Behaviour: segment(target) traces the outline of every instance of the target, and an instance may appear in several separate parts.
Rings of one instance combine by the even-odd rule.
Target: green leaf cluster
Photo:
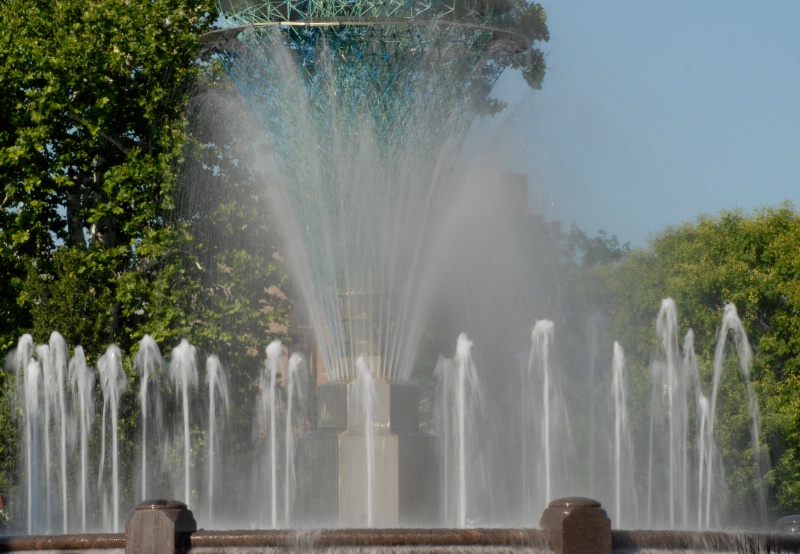
[[[646,248],[634,250],[617,262],[595,265],[575,280],[588,309],[599,309],[609,317],[612,335],[626,348],[626,355],[639,383],[646,384],[650,359],[658,348],[654,325],[661,299],[670,296],[677,303],[681,333],[693,328],[703,387],[710,394],[713,356],[724,305],[729,302],[736,305],[755,353],[752,374],[763,416],[761,442],[771,458],[772,468],[767,474],[771,508],[778,513],[794,513],[800,506],[800,403],[797,398],[800,391],[800,214],[791,203],[761,209],[749,215],[735,209],[663,230]],[[747,399],[732,355],[725,370],[720,397],[726,399],[718,409],[718,439],[726,465],[732,507],[746,506],[754,489],[752,451],[749,446]]]
[[[195,123],[204,116],[194,97],[213,97],[217,103],[234,92],[213,59],[200,54],[200,36],[211,28],[217,17],[216,4],[200,0],[74,0],[70,1],[0,0],[0,245],[0,260],[5,272],[0,282],[0,352],[7,353],[23,333],[31,333],[37,343],[45,343],[54,329],[62,333],[70,346],[82,345],[92,366],[111,342],[132,356],[145,332],[153,336],[167,354],[184,337],[197,346],[201,357],[215,351],[233,377],[231,385],[252,392],[265,345],[275,338],[286,339],[288,309],[285,271],[262,183],[258,182],[252,159],[243,159],[240,147],[254,142],[255,130],[246,135],[230,128],[221,136],[211,136],[213,126]],[[12,376],[0,372],[0,454],[0,494],[12,486],[18,448],[11,410]],[[133,398],[123,403],[122,427],[128,449],[138,432]],[[125,360],[131,386],[137,385],[132,362]]]

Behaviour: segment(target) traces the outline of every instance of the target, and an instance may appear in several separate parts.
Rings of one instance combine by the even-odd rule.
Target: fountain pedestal
[[[336,526],[366,526],[368,521],[367,502],[367,453],[364,417],[354,399],[353,383],[334,382],[319,386],[317,390],[317,428],[297,440],[298,490],[295,512],[301,523]],[[419,389],[411,383],[380,381],[376,382],[378,411],[373,430],[374,468],[373,525],[380,527],[411,526],[434,526],[438,524],[438,482],[434,437],[419,430]]]

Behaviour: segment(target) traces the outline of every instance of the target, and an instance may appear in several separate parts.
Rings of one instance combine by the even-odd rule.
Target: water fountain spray
[[[135,361],[135,366],[140,374],[140,382],[139,399],[141,414],[141,428],[142,432],[141,451],[141,500],[149,498],[148,491],[148,428],[151,421],[159,422],[161,418],[160,375],[164,368],[164,361],[157,343],[149,334],[145,334],[139,345],[139,349]]]
[[[82,346],[77,346],[69,363],[69,378],[71,403],[77,410],[77,418],[79,425],[79,444],[80,468],[79,489],[81,520],[81,532],[87,532],[88,474],[89,435],[95,413],[94,397],[95,377],[94,373],[87,365]]]
[[[725,307],[714,356],[713,375],[713,382],[709,418],[709,434],[713,437],[719,385],[723,376],[723,370],[727,354],[727,347],[729,336],[733,339],[738,357],[740,376],[746,387],[751,418],[750,430],[753,450],[754,464],[759,470],[756,476],[757,490],[758,513],[763,519],[766,515],[766,495],[763,479],[765,471],[761,454],[760,439],[760,412],[757,400],[750,379],[750,368],[752,357],[752,351],[742,322],[738,315],[737,310],[734,304],[728,303]],[[712,491],[710,487],[714,477],[714,466],[713,459],[710,455],[707,460],[707,468],[706,472],[709,485],[706,501],[706,521],[710,520],[710,509],[712,498]]]
[[[286,388],[287,400],[284,444],[285,458],[284,481],[284,522],[288,525],[292,520],[292,505],[296,491],[296,475],[295,450],[296,436],[295,423],[303,424],[308,415],[307,411],[308,403],[307,395],[308,389],[308,369],[304,357],[299,353],[295,352],[290,356],[287,369],[287,384]]]
[[[356,361],[356,378],[353,383],[354,397],[354,403],[357,411],[361,412],[365,441],[364,447],[366,473],[364,482],[366,502],[366,526],[372,528],[375,524],[376,485],[375,476],[376,471],[375,462],[375,423],[378,418],[377,409],[377,391],[374,378],[368,363],[364,357],[359,357]]]
[[[278,440],[277,434],[278,430],[277,381],[279,368],[282,364],[283,348],[281,341],[275,340],[266,348],[267,364],[267,373],[262,375],[262,390],[268,393],[262,397],[262,405],[266,407],[263,417],[266,417],[269,425],[269,471],[270,493],[270,514],[272,528],[278,528],[278,480],[277,476],[278,466],[278,456],[277,452]],[[263,382],[266,377],[268,382]]]
[[[184,470],[184,498],[186,502],[191,501],[191,445],[190,422],[190,399],[189,390],[197,387],[198,380],[196,348],[183,338],[180,343],[172,352],[169,368],[169,372],[176,389],[176,398],[179,397],[182,410],[183,422],[182,430],[183,440]]]
[[[208,503],[208,518],[213,521],[214,514],[215,475],[219,472],[215,461],[218,448],[217,430],[219,425],[217,413],[217,401],[221,402],[223,411],[226,416],[229,410],[229,397],[226,373],[217,355],[212,355],[207,358],[206,365],[206,381],[208,388],[209,412],[207,469]]]
[[[539,384],[538,390],[541,396],[541,406],[538,419],[540,428],[539,433],[540,444],[543,452],[544,478],[544,494],[547,501],[552,500],[552,458],[553,446],[551,440],[551,418],[552,414],[551,405],[552,400],[556,395],[552,383],[550,350],[554,337],[554,323],[549,320],[538,320],[535,325],[532,332],[530,357],[528,366],[529,378]]]
[[[111,432],[112,493],[112,528],[115,532],[119,530],[120,500],[119,458],[118,437],[119,409],[120,396],[124,391],[127,384],[127,378],[122,365],[122,355],[119,348],[115,345],[110,345],[97,362],[97,370],[103,395],[102,445],[100,460],[99,484],[103,484],[103,470],[105,466],[106,438],[106,421],[110,410],[110,421],[108,426]]]

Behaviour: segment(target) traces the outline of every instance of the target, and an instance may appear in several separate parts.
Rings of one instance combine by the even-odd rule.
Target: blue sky
[[[573,222],[592,235],[600,228],[638,246],[666,226],[693,220],[699,214],[737,208],[748,210],[790,199],[800,209],[800,0],[753,2],[735,1],[577,0],[540,0],[547,11],[551,40],[543,45],[549,66],[543,90],[532,94],[518,75],[508,74],[498,84],[495,94],[510,104],[502,115],[477,126],[486,139],[504,155],[504,167],[529,174],[533,209],[568,225]]]

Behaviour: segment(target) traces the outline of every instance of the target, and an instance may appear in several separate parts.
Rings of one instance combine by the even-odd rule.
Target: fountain
[[[373,479],[385,513],[358,508],[361,484],[344,472],[351,465],[344,444],[360,449],[362,422],[355,415],[353,383],[360,372],[356,361],[363,358],[375,380],[381,406],[375,423],[377,451],[396,448],[400,459],[415,459],[423,467],[435,468],[432,438],[419,432],[417,410],[417,393],[409,382],[436,278],[437,251],[445,245],[435,239],[445,223],[441,217],[464,187],[454,171],[454,160],[475,115],[492,108],[487,95],[505,67],[520,67],[529,75],[544,68],[532,42],[547,37],[545,28],[523,23],[536,21],[539,7],[520,1],[489,6],[431,1],[412,3],[395,1],[342,4],[323,2],[240,2],[227,5],[225,29],[205,36],[207,48],[215,48],[261,126],[276,157],[286,203],[285,235],[291,237],[288,253],[330,383],[318,388],[318,441],[330,447],[323,456],[310,436],[298,441],[298,462],[303,474],[328,474],[325,486],[311,485],[318,498],[313,506],[298,506],[300,512],[314,514],[311,521],[332,517],[331,523],[369,524],[372,518],[380,525],[429,520],[431,512],[416,505],[434,487],[433,471],[376,463]],[[304,498],[302,479],[297,492]],[[371,442],[369,428],[363,438]]]
[[[482,444],[481,420],[488,417],[481,374],[471,351],[475,345],[463,334],[458,338],[454,359],[441,358],[436,370],[437,381],[435,429],[440,444],[418,431],[415,386],[375,380],[366,357],[357,357],[355,380],[319,388],[317,428],[299,435],[293,421],[304,419],[304,358],[292,353],[282,378],[284,347],[278,341],[268,346],[263,386],[263,414],[274,406],[275,438],[260,463],[278,460],[274,474],[283,469],[282,489],[273,482],[265,490],[281,490],[284,502],[276,527],[316,524],[316,521],[363,525],[365,528],[394,524],[406,502],[422,514],[416,523],[471,527],[485,498],[478,485],[486,468],[479,461],[486,446]],[[68,440],[68,454],[77,446],[78,458],[68,456],[68,465],[79,468],[80,517],[68,518],[69,530],[117,529],[125,462],[116,459],[120,399],[126,388],[121,351],[112,345],[97,363],[103,399],[100,462],[96,465],[97,489],[92,487],[87,435],[93,420],[93,373],[78,345],[65,382],[67,427],[80,429],[79,446]],[[718,525],[724,516],[724,482],[717,474],[723,463],[714,441],[714,397],[703,394],[694,351],[694,333],[688,332],[681,348],[677,347],[676,305],[668,299],[663,302],[657,333],[663,346],[673,340],[677,350],[666,356],[676,360],[680,370],[675,378],[683,381],[674,387],[692,396],[692,390],[698,411],[694,425],[677,435],[698,448],[672,444],[678,452],[687,451],[689,489],[697,489],[691,501],[676,494],[674,504],[686,504],[695,523],[685,528],[707,529]],[[556,342],[555,324],[542,319],[533,328],[528,367],[523,368],[522,400],[531,405],[531,417],[522,438],[539,447],[526,449],[527,463],[538,471],[519,477],[523,506],[541,507],[548,487],[563,486],[563,462],[555,463],[554,425],[566,415],[555,407],[558,367],[551,360]],[[613,484],[613,521],[635,523],[638,506],[655,496],[664,500],[661,521],[653,526],[669,527],[670,495],[682,489],[669,482],[672,468],[666,467],[658,474],[649,458],[636,461],[633,446],[637,439],[629,427],[629,404],[624,348],[615,341],[610,369],[612,403],[611,467],[590,469]],[[37,478],[45,474],[41,414],[45,399],[40,358],[50,353],[25,335],[10,359],[22,365],[19,385],[23,388],[29,532],[46,529],[47,500],[55,501],[62,494],[57,486],[49,489]],[[214,416],[209,421],[208,448],[199,450],[185,438],[186,421],[193,417],[184,407],[192,404],[189,385],[195,381],[196,359],[192,346],[185,341],[172,351],[170,364],[175,385],[173,402],[171,390],[151,399],[166,403],[182,432],[175,437],[184,443],[177,449],[184,461],[174,464],[174,483],[185,485],[188,469],[206,452],[205,463],[210,472],[206,488],[195,486],[190,490],[198,506],[210,506],[203,517],[213,519],[215,490],[226,487],[213,470],[225,452],[218,448],[216,426],[226,424]],[[614,532],[609,536],[621,549],[638,545],[690,545],[681,548],[701,549],[717,544],[726,552],[748,538],[712,533],[697,534]],[[749,348],[734,306],[725,306],[714,357],[713,391],[723,380],[728,342],[737,347],[739,372],[749,392]],[[220,401],[225,414],[226,394],[224,371],[215,356],[208,357],[206,379],[210,416]],[[652,452],[669,446],[668,420],[654,426],[648,440]],[[654,362],[658,379],[653,390],[669,399],[670,382],[661,359]],[[87,492],[108,512],[87,525]],[[143,338],[137,358],[140,361],[156,352],[151,338]],[[436,465],[419,444],[438,452],[441,486],[436,487]],[[561,499],[580,510],[600,506],[585,499]],[[547,529],[561,504],[551,504],[542,520]],[[759,413],[754,404],[749,430],[758,437]],[[651,420],[668,419],[657,402]],[[110,485],[104,475],[109,451],[112,473]],[[403,458],[404,441],[410,441],[412,456]],[[151,459],[164,459],[167,452],[151,451]],[[285,423],[284,436],[279,438],[277,421]],[[424,481],[426,488],[418,489],[410,481]],[[268,509],[264,521],[271,522],[273,515]],[[111,486],[112,499],[102,497]],[[391,491],[393,482],[406,487]],[[638,474],[647,476],[642,482],[634,478]],[[607,427],[598,421],[599,434]],[[754,448],[755,463],[762,459]],[[261,465],[273,474],[270,463]],[[266,420],[259,426],[272,429]]]
[[[225,436],[226,374],[218,358],[208,357],[204,388],[199,386],[196,349],[185,340],[171,351],[168,380],[158,345],[146,335],[137,353],[141,483],[132,487],[134,471],[118,458],[119,408],[127,384],[120,351],[112,346],[96,365],[103,401],[99,462],[91,438],[94,375],[78,346],[69,365],[70,396],[64,397],[63,361],[51,353],[67,351],[60,343],[36,346],[30,336],[23,336],[12,359],[23,414],[27,532],[51,531],[53,516],[64,515],[64,530],[118,530],[121,510],[154,494],[182,498],[192,506],[208,506],[204,525],[281,528],[331,526],[531,526],[547,502],[589,484],[614,512],[615,522],[640,523],[639,506],[646,506],[649,527],[708,528],[723,522],[720,454],[714,443],[714,417],[727,335],[734,329],[742,378],[749,378],[746,342],[734,310],[726,309],[711,399],[703,394],[690,334],[680,351],[675,303],[665,299],[656,326],[662,350],[652,366],[649,429],[635,434],[628,426],[631,402],[622,345],[602,345],[599,315],[591,324],[597,352],[590,356],[588,456],[581,456],[572,432],[574,414],[584,409],[561,385],[566,373],[559,360],[558,318],[540,320],[529,330],[534,312],[516,329],[501,328],[498,319],[517,324],[516,317],[491,303],[510,264],[489,246],[475,249],[492,256],[470,256],[481,220],[511,229],[516,215],[462,172],[455,162],[473,118],[497,107],[487,96],[504,69],[513,67],[535,86],[542,76],[534,41],[546,38],[546,31],[530,24],[537,7],[526,2],[477,3],[313,2],[230,2],[224,29],[205,36],[205,47],[216,51],[264,131],[276,157],[287,256],[316,338],[327,381],[316,386],[315,417],[308,416],[304,359],[276,340],[267,346],[255,396],[259,412],[253,427],[253,449],[235,458]],[[431,433],[421,430],[420,389],[411,380],[430,308],[482,270],[492,277],[473,305],[457,307],[479,313],[463,322],[478,332],[458,335],[454,358],[439,360]],[[50,430],[69,429],[64,417],[80,427],[80,446],[60,446],[61,480],[73,471],[81,504],[80,517],[58,514],[54,501],[69,502],[68,485],[52,486]],[[496,357],[486,338],[488,327],[499,340],[516,333],[528,347]],[[753,440],[759,441],[758,408],[751,392]],[[195,400],[207,401],[209,420],[200,420]],[[647,446],[636,460],[631,444],[643,437]],[[223,490],[242,492],[220,509]],[[49,409],[57,410],[63,423],[51,426]],[[69,453],[79,450],[79,468],[70,465]],[[604,364],[602,350],[613,350],[611,364]],[[699,416],[692,421],[692,390]],[[230,403],[254,401],[236,396]],[[172,426],[175,436],[160,436]],[[597,444],[614,445],[602,453]]]

